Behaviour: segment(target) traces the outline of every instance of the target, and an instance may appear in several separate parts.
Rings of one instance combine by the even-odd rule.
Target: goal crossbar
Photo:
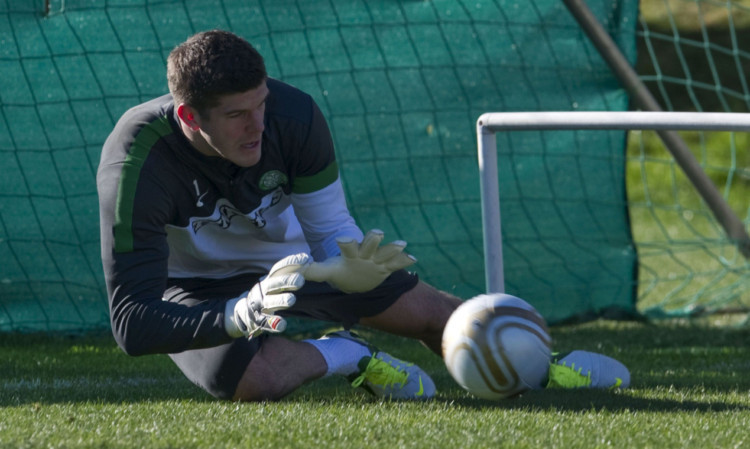
[[[480,115],[477,122],[478,156],[480,183],[486,292],[505,292],[497,154],[497,144],[496,133],[504,131],[557,130],[665,130],[714,131],[750,131],[750,113],[661,112],[639,111],[549,111],[545,112],[491,112]],[[750,239],[742,223],[731,210],[719,193],[715,192],[700,192],[731,239],[737,243],[741,252],[747,257]]]

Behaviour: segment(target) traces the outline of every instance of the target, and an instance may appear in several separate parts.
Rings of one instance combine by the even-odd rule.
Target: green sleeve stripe
[[[292,188],[292,193],[301,193],[299,194],[310,193],[319,190],[333,183],[338,177],[338,166],[336,161],[334,161],[324,169],[316,174],[311,176],[302,177],[298,177],[294,180],[294,184]]]
[[[122,253],[133,251],[133,242],[132,221],[136,189],[142,167],[153,145],[161,138],[173,132],[166,116],[163,116],[142,128],[133,142],[124,161],[118,188],[115,216],[114,231],[115,252]]]

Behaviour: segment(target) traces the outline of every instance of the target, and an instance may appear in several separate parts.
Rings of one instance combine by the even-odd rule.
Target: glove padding
[[[305,268],[303,272],[306,279],[319,282],[325,282],[346,293],[365,292],[371,290],[379,285],[393,272],[416,263],[417,259],[403,251],[407,243],[403,241],[395,241],[383,246],[379,246],[384,237],[383,231],[375,229],[366,234],[361,244],[352,238],[340,238],[336,240],[342,255],[332,257],[322,262],[312,262]]]
[[[265,331],[275,333],[283,332],[286,328],[286,321],[274,313],[278,311],[286,309],[294,305],[296,298],[291,292],[297,290],[303,286],[305,281],[302,272],[312,261],[311,255],[301,253],[286,257],[275,264],[266,276],[253,286],[251,290],[238,297],[227,302],[225,313],[225,329],[230,336],[235,337],[245,336],[251,338]]]

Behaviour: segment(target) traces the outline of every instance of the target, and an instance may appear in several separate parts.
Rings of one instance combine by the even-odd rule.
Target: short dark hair
[[[246,40],[228,31],[212,30],[195,34],[171,51],[167,61],[167,77],[169,89],[177,105],[183,103],[195,108],[199,113],[205,113],[210,108],[218,105],[220,97],[224,95],[244,92],[258,87],[266,79],[267,74],[263,58],[257,50]]]

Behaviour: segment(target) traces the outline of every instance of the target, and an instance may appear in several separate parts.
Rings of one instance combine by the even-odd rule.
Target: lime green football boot
[[[557,353],[553,354],[550,364],[549,377],[547,388],[564,388],[568,389],[583,388],[599,388],[610,389],[627,388],[630,384],[630,374],[627,368],[620,362],[608,356],[588,351],[578,350],[561,354]]]
[[[357,335],[347,331],[342,331],[328,334],[327,338],[344,338],[355,341],[367,347],[372,355],[362,358],[358,363],[359,371],[347,377],[354,388],[359,387],[373,395],[389,399],[410,400],[425,400],[434,397],[436,390],[434,383],[427,373],[414,364],[395,358],[371,345]]]

